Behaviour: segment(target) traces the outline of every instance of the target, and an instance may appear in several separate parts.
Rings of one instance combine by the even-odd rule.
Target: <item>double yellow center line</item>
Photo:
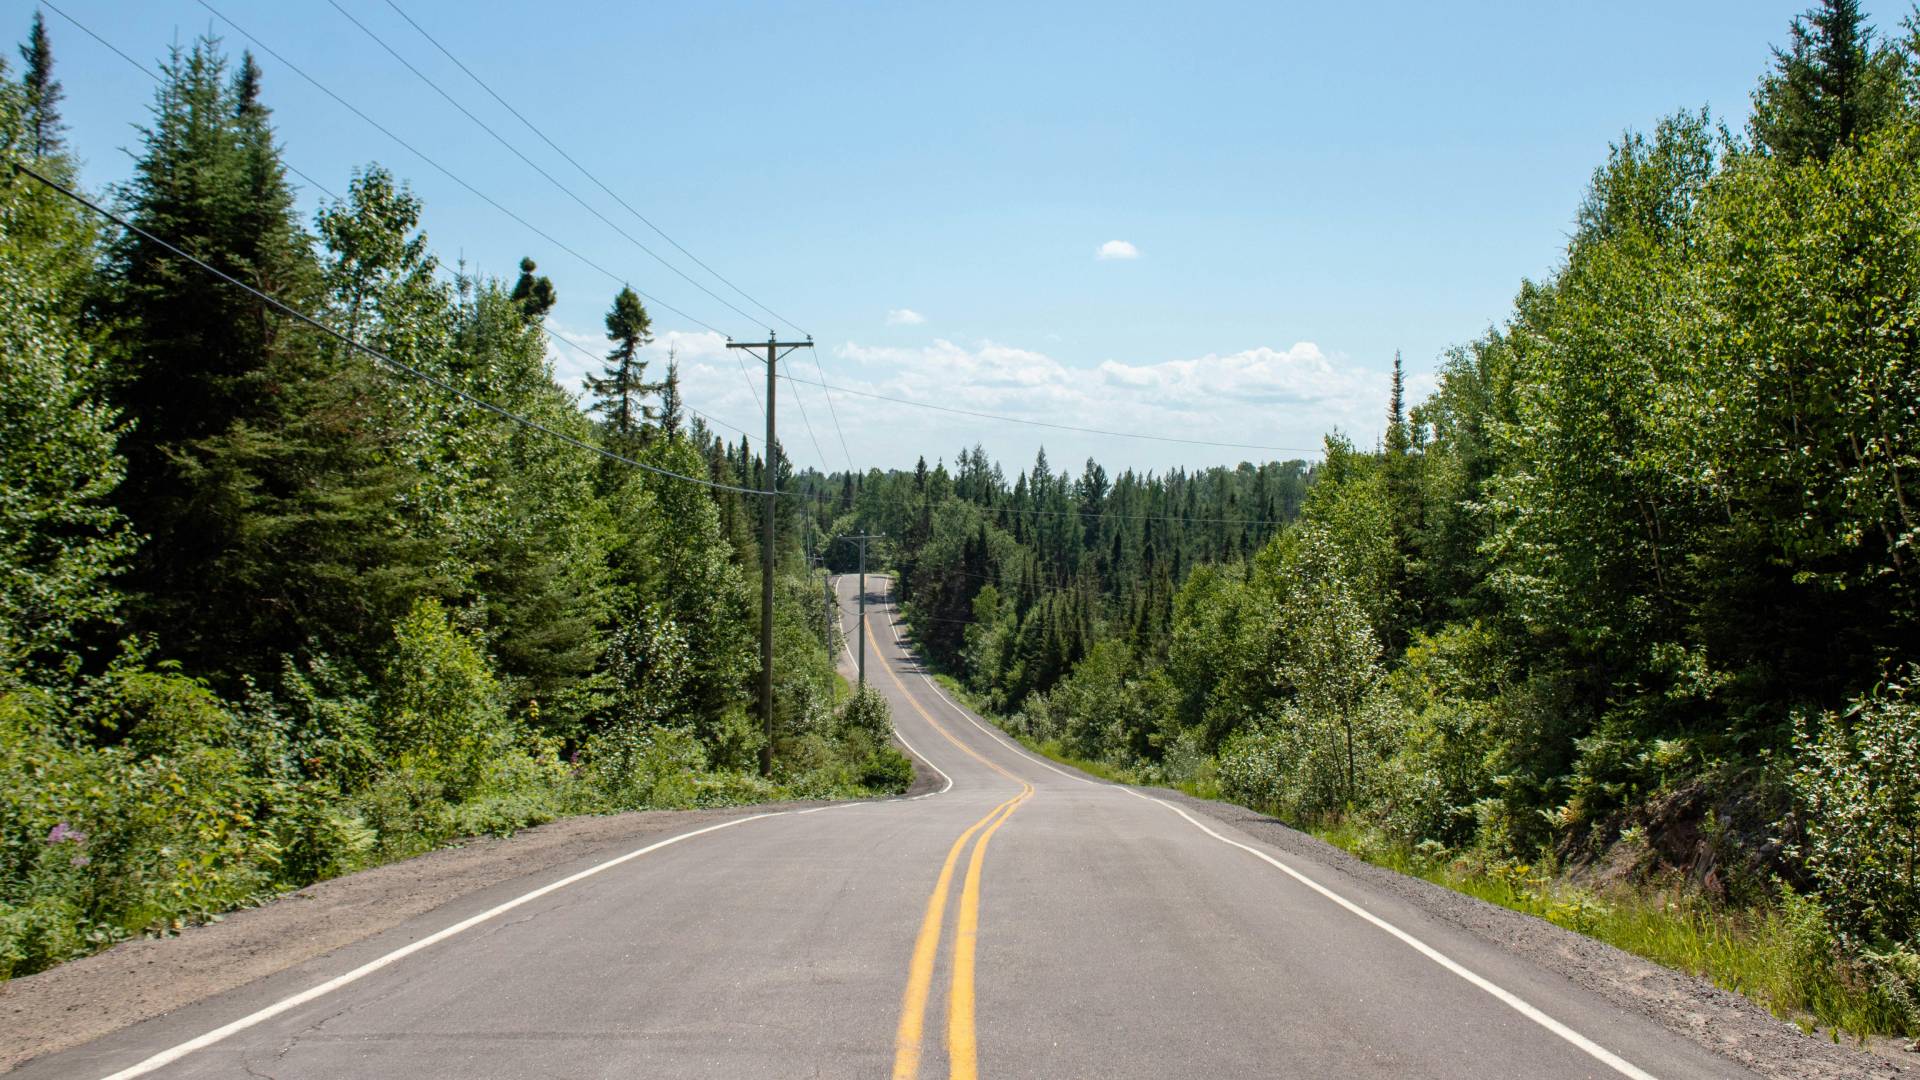
[[[993,835],[1034,792],[1034,786],[971,749],[945,729],[916,700],[884,657],[879,661],[910,705],[938,732],[958,748],[1019,785],[1021,789],[963,832],[949,849],[929,899],[915,943],[896,1037],[893,1076],[896,1080],[916,1080],[923,1053],[925,1019],[952,880],[961,854],[976,837],[961,892],[952,956],[948,1001],[947,1048],[951,1080],[976,1080],[978,1064],[975,1018],[975,961],[980,909],[980,881],[986,848]]]

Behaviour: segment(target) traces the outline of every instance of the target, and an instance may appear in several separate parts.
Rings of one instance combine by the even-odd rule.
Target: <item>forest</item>
[[[755,767],[765,738],[757,715],[760,554],[745,496],[792,473],[786,457],[726,444],[684,409],[675,368],[646,372],[652,317],[631,289],[609,299],[605,364],[583,401],[556,382],[542,322],[556,294],[530,258],[514,281],[489,279],[439,262],[419,227],[423,205],[389,170],[368,164],[308,222],[298,218],[258,65],[205,38],[165,56],[131,180],[95,199],[127,223],[121,229],[58,190],[75,188],[51,40],[36,15],[16,72],[0,64],[0,516],[0,977],[25,974],[142,932],[162,932],[311,882],[476,834],[504,832],[566,814],[897,792],[912,778],[877,694],[847,695],[832,668],[836,641],[821,580],[803,562],[800,501],[786,509],[778,555],[773,773]]]
[[[1920,68],[1920,16],[1882,33],[1848,0],[1828,0],[1788,26],[1740,118],[1683,110],[1604,149],[1553,272],[1521,283],[1500,321],[1439,358],[1437,390],[1411,401],[1397,356],[1377,441],[1330,432],[1319,459],[1111,474],[1097,462],[1004,468],[979,444],[911,469],[798,470],[780,448],[720,437],[680,399],[677,370],[647,371],[653,317],[630,289],[609,298],[605,365],[580,396],[556,382],[543,322],[556,294],[531,257],[509,281],[440,262],[420,229],[422,203],[385,167],[365,165],[309,221],[299,218],[257,65],[205,38],[165,56],[130,181],[94,195],[126,228],[79,204],[49,37],[37,19],[0,89],[0,816],[0,976],[15,975],[449,841],[578,813],[899,792],[912,778],[879,697],[841,686],[822,572],[855,569],[854,533],[880,534],[867,566],[892,575],[916,646],[954,688],[1034,748],[1105,776],[1242,802],[1364,855],[1696,971],[1829,1032],[1920,1034]],[[758,499],[779,490],[773,774],[758,774]]]
[[[842,526],[887,533],[916,640],[976,701],[1036,747],[1115,777],[1217,794],[1266,810],[1395,866],[1480,892],[1716,978],[1789,1014],[1852,1030],[1920,1032],[1920,52],[1920,22],[1880,36],[1848,1],[1832,0],[1791,25],[1738,130],[1703,111],[1682,111],[1613,145],[1593,176],[1557,270],[1521,285],[1505,320],[1444,356],[1433,395],[1410,403],[1397,356],[1378,444],[1329,435],[1322,461],[1111,479],[1092,461],[1077,478],[1040,461],[1011,482],[976,447],[945,468],[867,479]]]

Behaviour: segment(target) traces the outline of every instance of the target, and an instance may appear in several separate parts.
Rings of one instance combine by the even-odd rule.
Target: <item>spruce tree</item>
[[[650,316],[636,293],[629,287],[622,287],[605,319],[607,337],[614,343],[600,376],[588,376],[587,384],[595,399],[589,409],[602,417],[613,445],[624,452],[637,445],[643,426],[654,417],[653,409],[643,403],[645,396],[660,392],[660,385],[645,382],[646,361],[638,354],[652,340]]]
[[[1820,5],[1791,21],[1789,48],[1774,50],[1774,68],[1754,94],[1755,111],[1750,124],[1756,141],[1774,155],[1792,163],[1807,160],[1825,161],[1841,148],[1872,132],[1892,117],[1898,105],[1898,59],[1891,50],[1876,49],[1858,0],[1822,0]]]
[[[666,376],[661,386],[658,425],[663,434],[670,438],[679,437],[684,421],[684,407],[679,385],[678,366],[675,352],[670,346]]]
[[[192,661],[205,673],[235,675],[274,663],[266,657],[302,640],[298,614],[307,600],[288,568],[291,519],[281,497],[302,492],[327,502],[309,469],[325,449],[301,445],[316,403],[302,389],[313,384],[319,358],[312,335],[290,330],[268,304],[186,262],[131,230],[109,252],[99,307],[117,369],[116,398],[131,427],[121,444],[128,470],[116,500],[135,529],[148,538],[126,574],[133,629],[155,635],[166,656]],[[260,69],[248,58],[231,81],[216,40],[202,39],[168,59],[134,177],[122,194],[122,210],[140,228],[293,307],[312,310],[318,281],[309,238],[298,222],[260,91]],[[320,427],[344,438],[358,428],[350,414],[325,413]]]
[[[1383,461],[1387,523],[1394,555],[1388,576],[1387,619],[1382,633],[1390,650],[1403,647],[1417,618],[1418,600],[1411,594],[1415,575],[1413,571],[1419,495],[1405,400],[1405,382],[1402,355],[1396,350],[1392,369]]]
[[[62,85],[52,77],[53,59],[43,15],[36,10],[27,43],[18,48],[25,65],[21,83],[25,93],[25,110],[22,118],[26,129],[25,146],[34,157],[45,158],[61,153],[64,142],[62,136],[65,126],[61,120],[59,104],[64,95]]]

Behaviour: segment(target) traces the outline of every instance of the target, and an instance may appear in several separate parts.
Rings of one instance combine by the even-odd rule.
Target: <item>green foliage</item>
[[[486,764],[510,748],[519,732],[507,716],[497,679],[476,643],[455,629],[438,601],[422,600],[395,628],[396,646],[389,660],[374,716],[376,737],[385,756],[401,766],[444,781],[446,799],[455,800],[476,786]]]
[[[109,499],[124,470],[115,442],[122,428],[118,412],[101,399],[102,373],[95,353],[71,319],[74,302],[66,266],[77,250],[84,259],[92,236],[44,191],[17,181],[0,186],[0,379],[0,531],[0,672],[25,664],[60,667],[73,660],[77,633],[107,620],[117,604],[108,584],[133,549],[133,537]],[[0,88],[0,153],[12,152],[23,138],[19,94]]]
[[[537,422],[534,431],[308,331],[131,230],[106,244],[73,204],[22,177],[0,184],[0,670],[0,978],[36,970],[135,933],[161,932],[282,890],[479,833],[503,833],[563,814],[901,791],[912,768],[889,744],[884,707],[860,698],[840,716],[818,581],[798,573],[801,531],[781,531],[776,778],[746,775],[766,737],[747,709],[756,675],[747,509],[738,496],[608,463],[579,444],[612,443],[666,471],[757,485],[792,468],[722,444],[700,425],[639,434],[595,421],[554,377],[540,321],[556,297],[529,259],[515,284],[444,271],[419,228],[425,207],[392,173],[370,164],[304,229],[295,217],[258,66],[245,56],[232,73],[215,40],[170,55],[122,210],[143,229],[434,379]],[[26,86],[0,78],[0,149],[67,183],[47,37],[36,21]],[[628,420],[651,416],[642,369],[648,317],[629,292],[610,323],[630,375]]]
[[[222,744],[235,720],[205,688],[174,675],[119,671],[93,691],[112,700],[112,710],[137,736],[117,746],[97,750],[61,737],[61,717],[50,700],[25,691],[0,696],[0,831],[5,863],[0,866],[0,968],[28,972],[139,932],[227,909],[269,887],[277,871],[278,849],[271,836],[252,825],[266,791],[240,750]]]
[[[1920,698],[1913,683],[1920,667],[1910,667],[1900,676],[1854,702],[1844,714],[1830,711],[1798,719],[1795,736],[1796,765],[1791,782],[1803,814],[1804,861],[1836,926],[1870,944],[1891,943],[1914,948],[1920,936]]]
[[[1823,0],[1817,7],[1791,22],[1789,49],[1775,51],[1775,66],[1754,94],[1755,108],[1751,126],[1755,141],[1769,152],[1793,163],[1809,159],[1825,162],[1856,139],[1867,136],[1896,118],[1902,93],[1900,79],[1905,60],[1895,48],[1876,45],[1857,0]]]
[[[1010,488],[980,453],[855,485],[851,518],[899,538],[896,559],[917,641],[1035,746],[1140,780],[1203,776],[1189,755],[1215,755],[1221,793],[1304,822],[1337,822],[1392,848],[1445,850],[1480,867],[1453,882],[1722,979],[1775,1004],[1856,1031],[1900,1029],[1914,998],[1915,720],[1906,685],[1920,657],[1920,522],[1915,519],[1920,403],[1920,28],[1892,42],[1875,37],[1852,0],[1827,0],[1799,21],[1759,89],[1746,143],[1704,113],[1683,112],[1618,141],[1592,179],[1562,263],[1546,280],[1523,283],[1505,322],[1445,357],[1435,393],[1410,406],[1396,361],[1380,449],[1365,453],[1337,434],[1291,505],[1299,519],[1259,543],[1192,544],[1181,523],[1138,533],[1105,515],[1122,493],[1093,462],[1075,479],[1039,463]],[[1556,874],[1588,871],[1631,847],[1636,877],[1657,876],[1672,910],[1573,892]],[[1763,805],[1785,772],[1800,800],[1798,847],[1715,811]],[[1723,905],[1746,906],[1753,924],[1724,934]],[[1700,795],[1723,781],[1740,789],[1729,801]],[[1758,958],[1777,945],[1789,959],[1770,969]],[[1175,497],[1167,517],[1199,516]]]

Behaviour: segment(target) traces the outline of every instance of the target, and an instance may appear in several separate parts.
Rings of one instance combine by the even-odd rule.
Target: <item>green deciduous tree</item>
[[[18,181],[0,186],[0,357],[0,510],[0,673],[24,664],[64,666],[73,653],[78,628],[100,629],[119,603],[110,582],[134,547],[134,538],[110,498],[124,471],[115,443],[123,427],[116,411],[105,399],[104,373],[94,349],[73,318],[86,278],[82,275],[93,248],[93,232],[72,206],[45,189]],[[0,84],[0,154],[26,149],[35,139],[27,92]]]

